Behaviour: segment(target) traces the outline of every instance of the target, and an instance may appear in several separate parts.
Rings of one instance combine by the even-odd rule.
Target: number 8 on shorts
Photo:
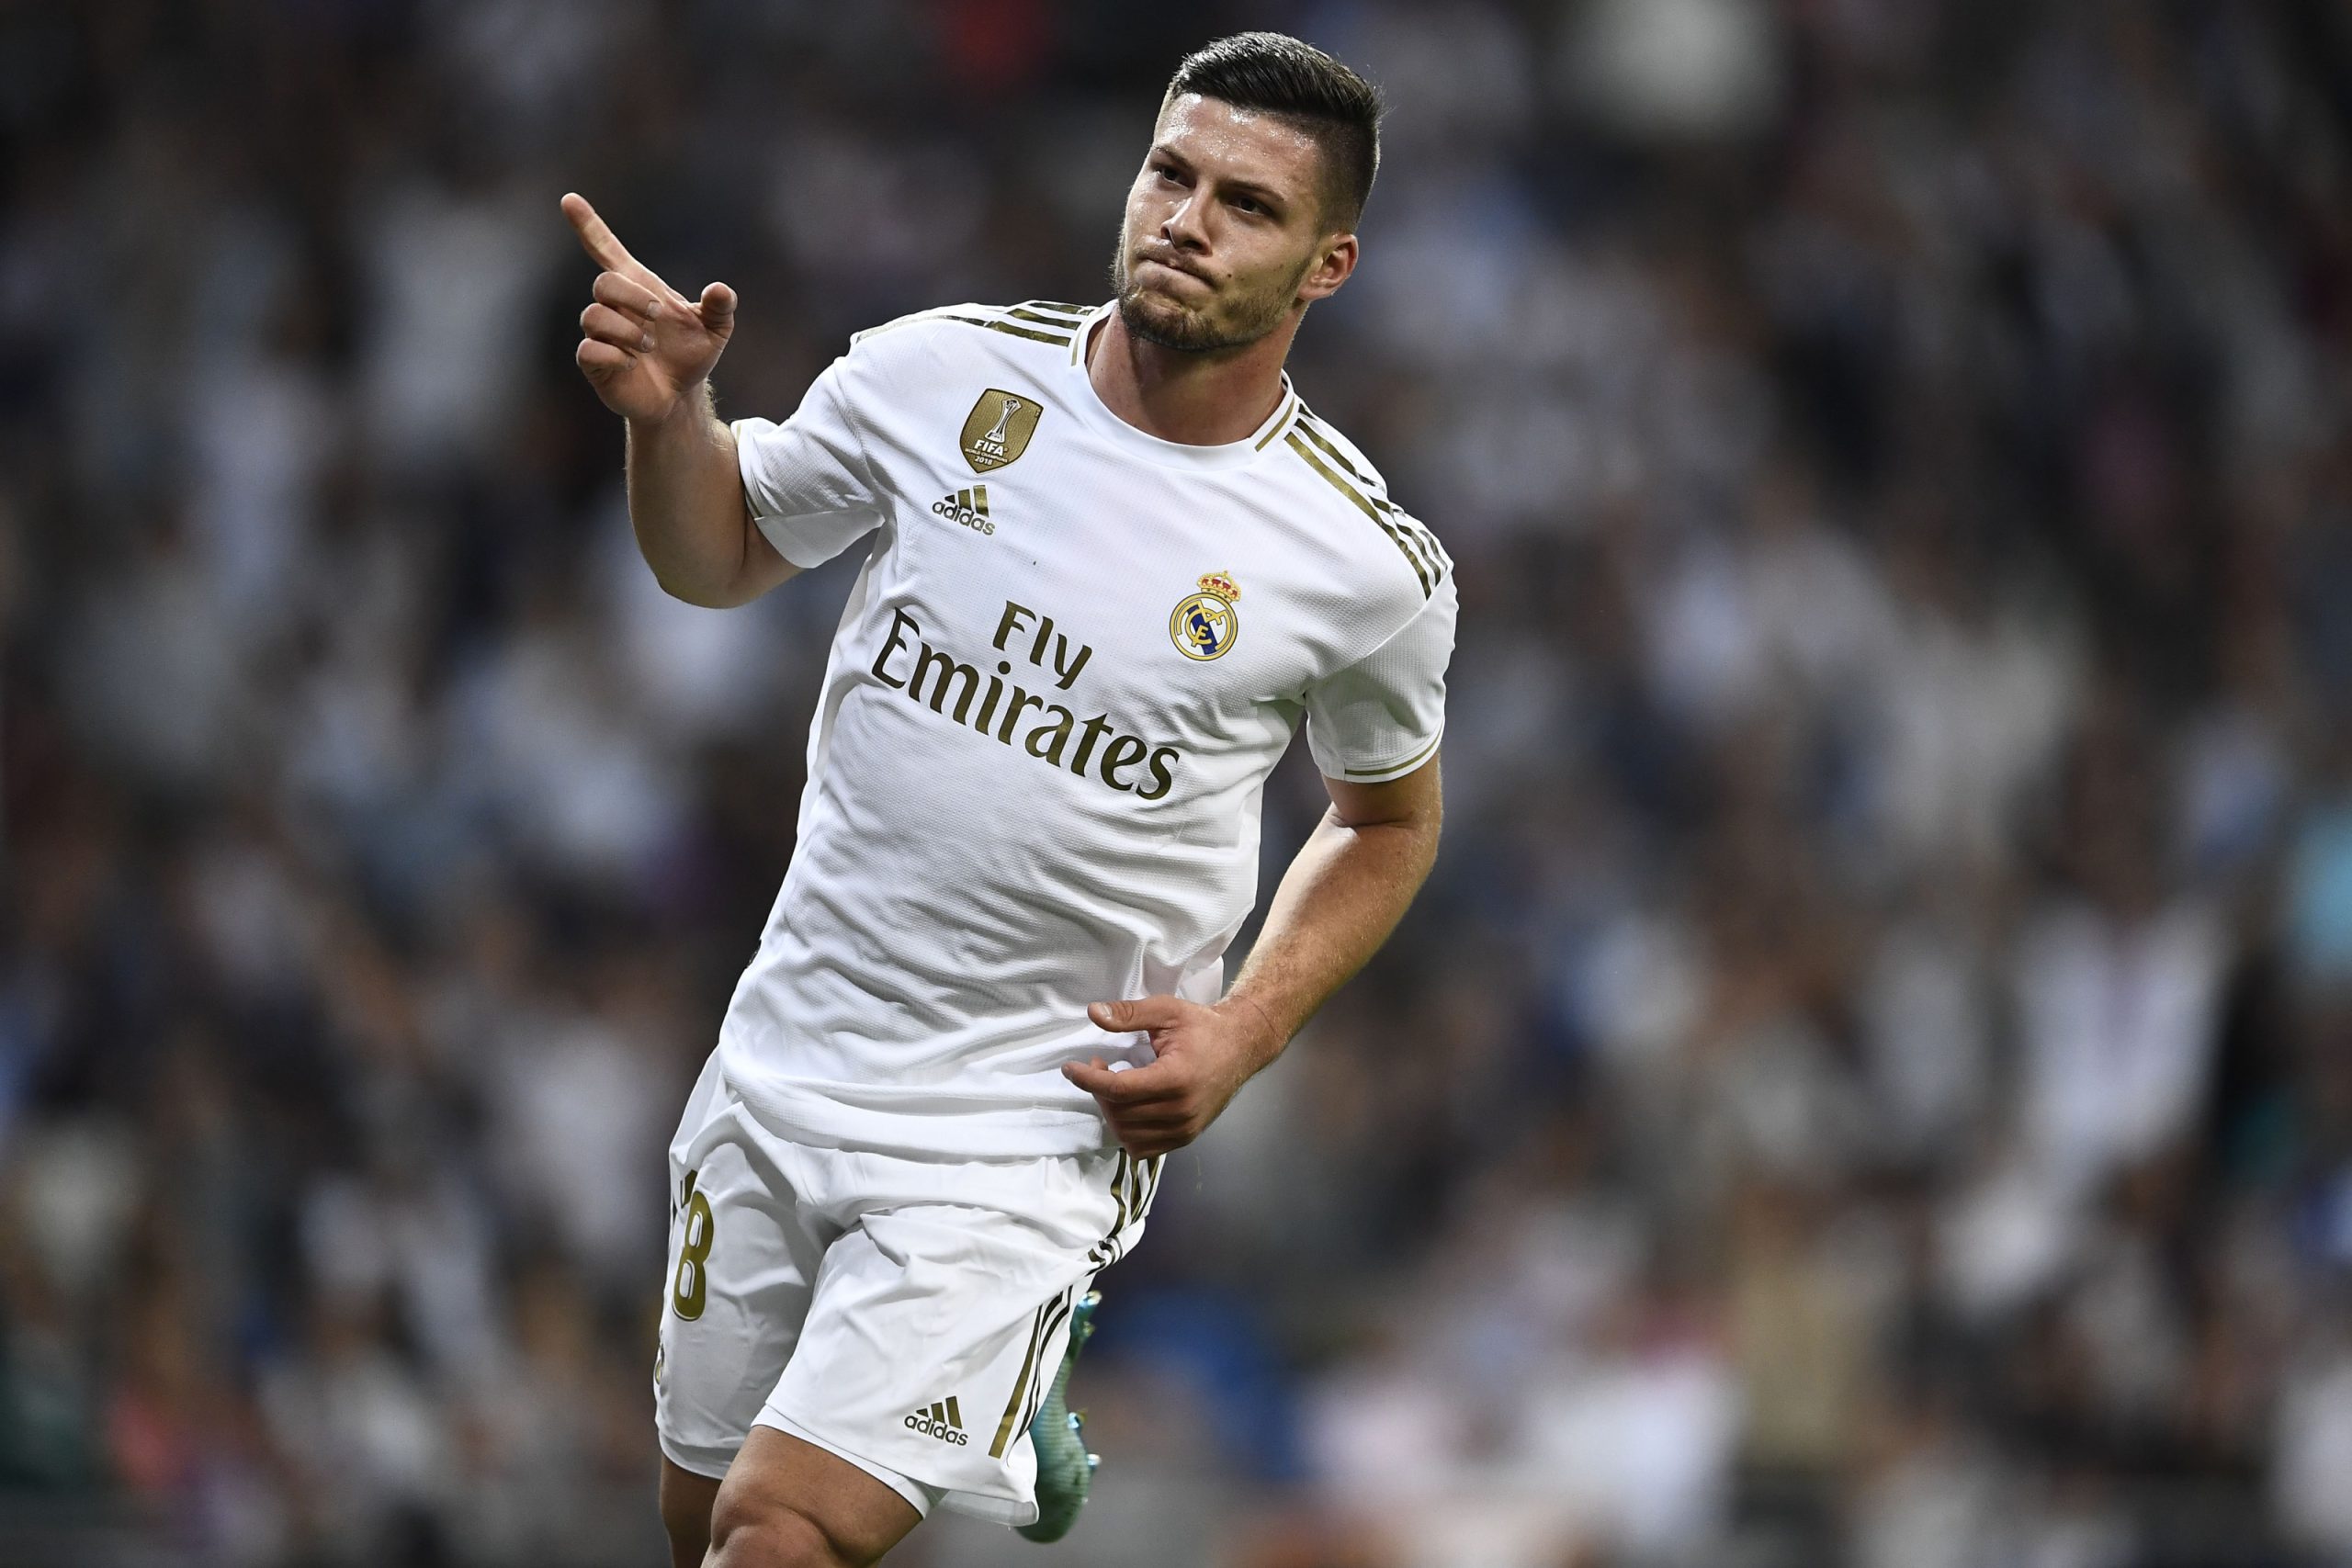
[[[707,1196],[695,1189],[697,1171],[689,1173],[686,1181],[687,1197],[679,1258],[675,1272],[672,1304],[677,1317],[687,1322],[700,1319],[706,1307],[707,1291],[707,1263],[715,1240],[713,1213]]]

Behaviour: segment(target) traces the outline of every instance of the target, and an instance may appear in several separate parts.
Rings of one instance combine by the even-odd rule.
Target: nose
[[[1162,237],[1172,246],[1182,251],[1204,252],[1209,246],[1204,226],[1201,220],[1201,199],[1197,193],[1188,195],[1170,211],[1160,227]]]

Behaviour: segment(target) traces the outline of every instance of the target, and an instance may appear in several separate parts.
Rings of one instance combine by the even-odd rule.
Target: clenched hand
[[[709,283],[697,300],[688,300],[632,256],[583,197],[568,192],[560,202],[588,255],[603,268],[593,284],[593,300],[580,317],[583,337],[575,353],[576,363],[608,409],[634,422],[659,423],[668,417],[711,372],[732,332],[737,302],[733,290],[723,283]]]
[[[1164,995],[1135,1000],[1094,1003],[1088,1015],[1100,1028],[1114,1032],[1148,1032],[1157,1058],[1148,1065],[1114,1073],[1100,1057],[1088,1064],[1065,1063],[1063,1076],[1095,1098],[1122,1145],[1137,1157],[1151,1157],[1189,1145],[1214,1121],[1250,1076],[1269,1062],[1283,1045],[1262,1013],[1245,1002],[1207,1006]]]

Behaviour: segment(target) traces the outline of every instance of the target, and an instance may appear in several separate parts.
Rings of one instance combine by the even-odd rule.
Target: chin
[[[1192,348],[1213,334],[1203,312],[1175,301],[1163,293],[1140,286],[1133,288],[1118,302],[1128,327],[1148,341],[1177,348]]]

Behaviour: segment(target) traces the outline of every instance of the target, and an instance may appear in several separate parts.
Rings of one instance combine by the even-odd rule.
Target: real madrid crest
[[[1023,455],[1044,411],[1040,402],[992,387],[980,395],[960,430],[960,447],[969,465],[976,472],[987,473],[1010,464]]]
[[[1241,593],[1238,585],[1227,573],[1209,572],[1196,579],[1199,591],[1183,598],[1174,609],[1170,621],[1170,635],[1177,649],[1193,660],[1210,660],[1223,656],[1238,640],[1238,616],[1235,603]]]

